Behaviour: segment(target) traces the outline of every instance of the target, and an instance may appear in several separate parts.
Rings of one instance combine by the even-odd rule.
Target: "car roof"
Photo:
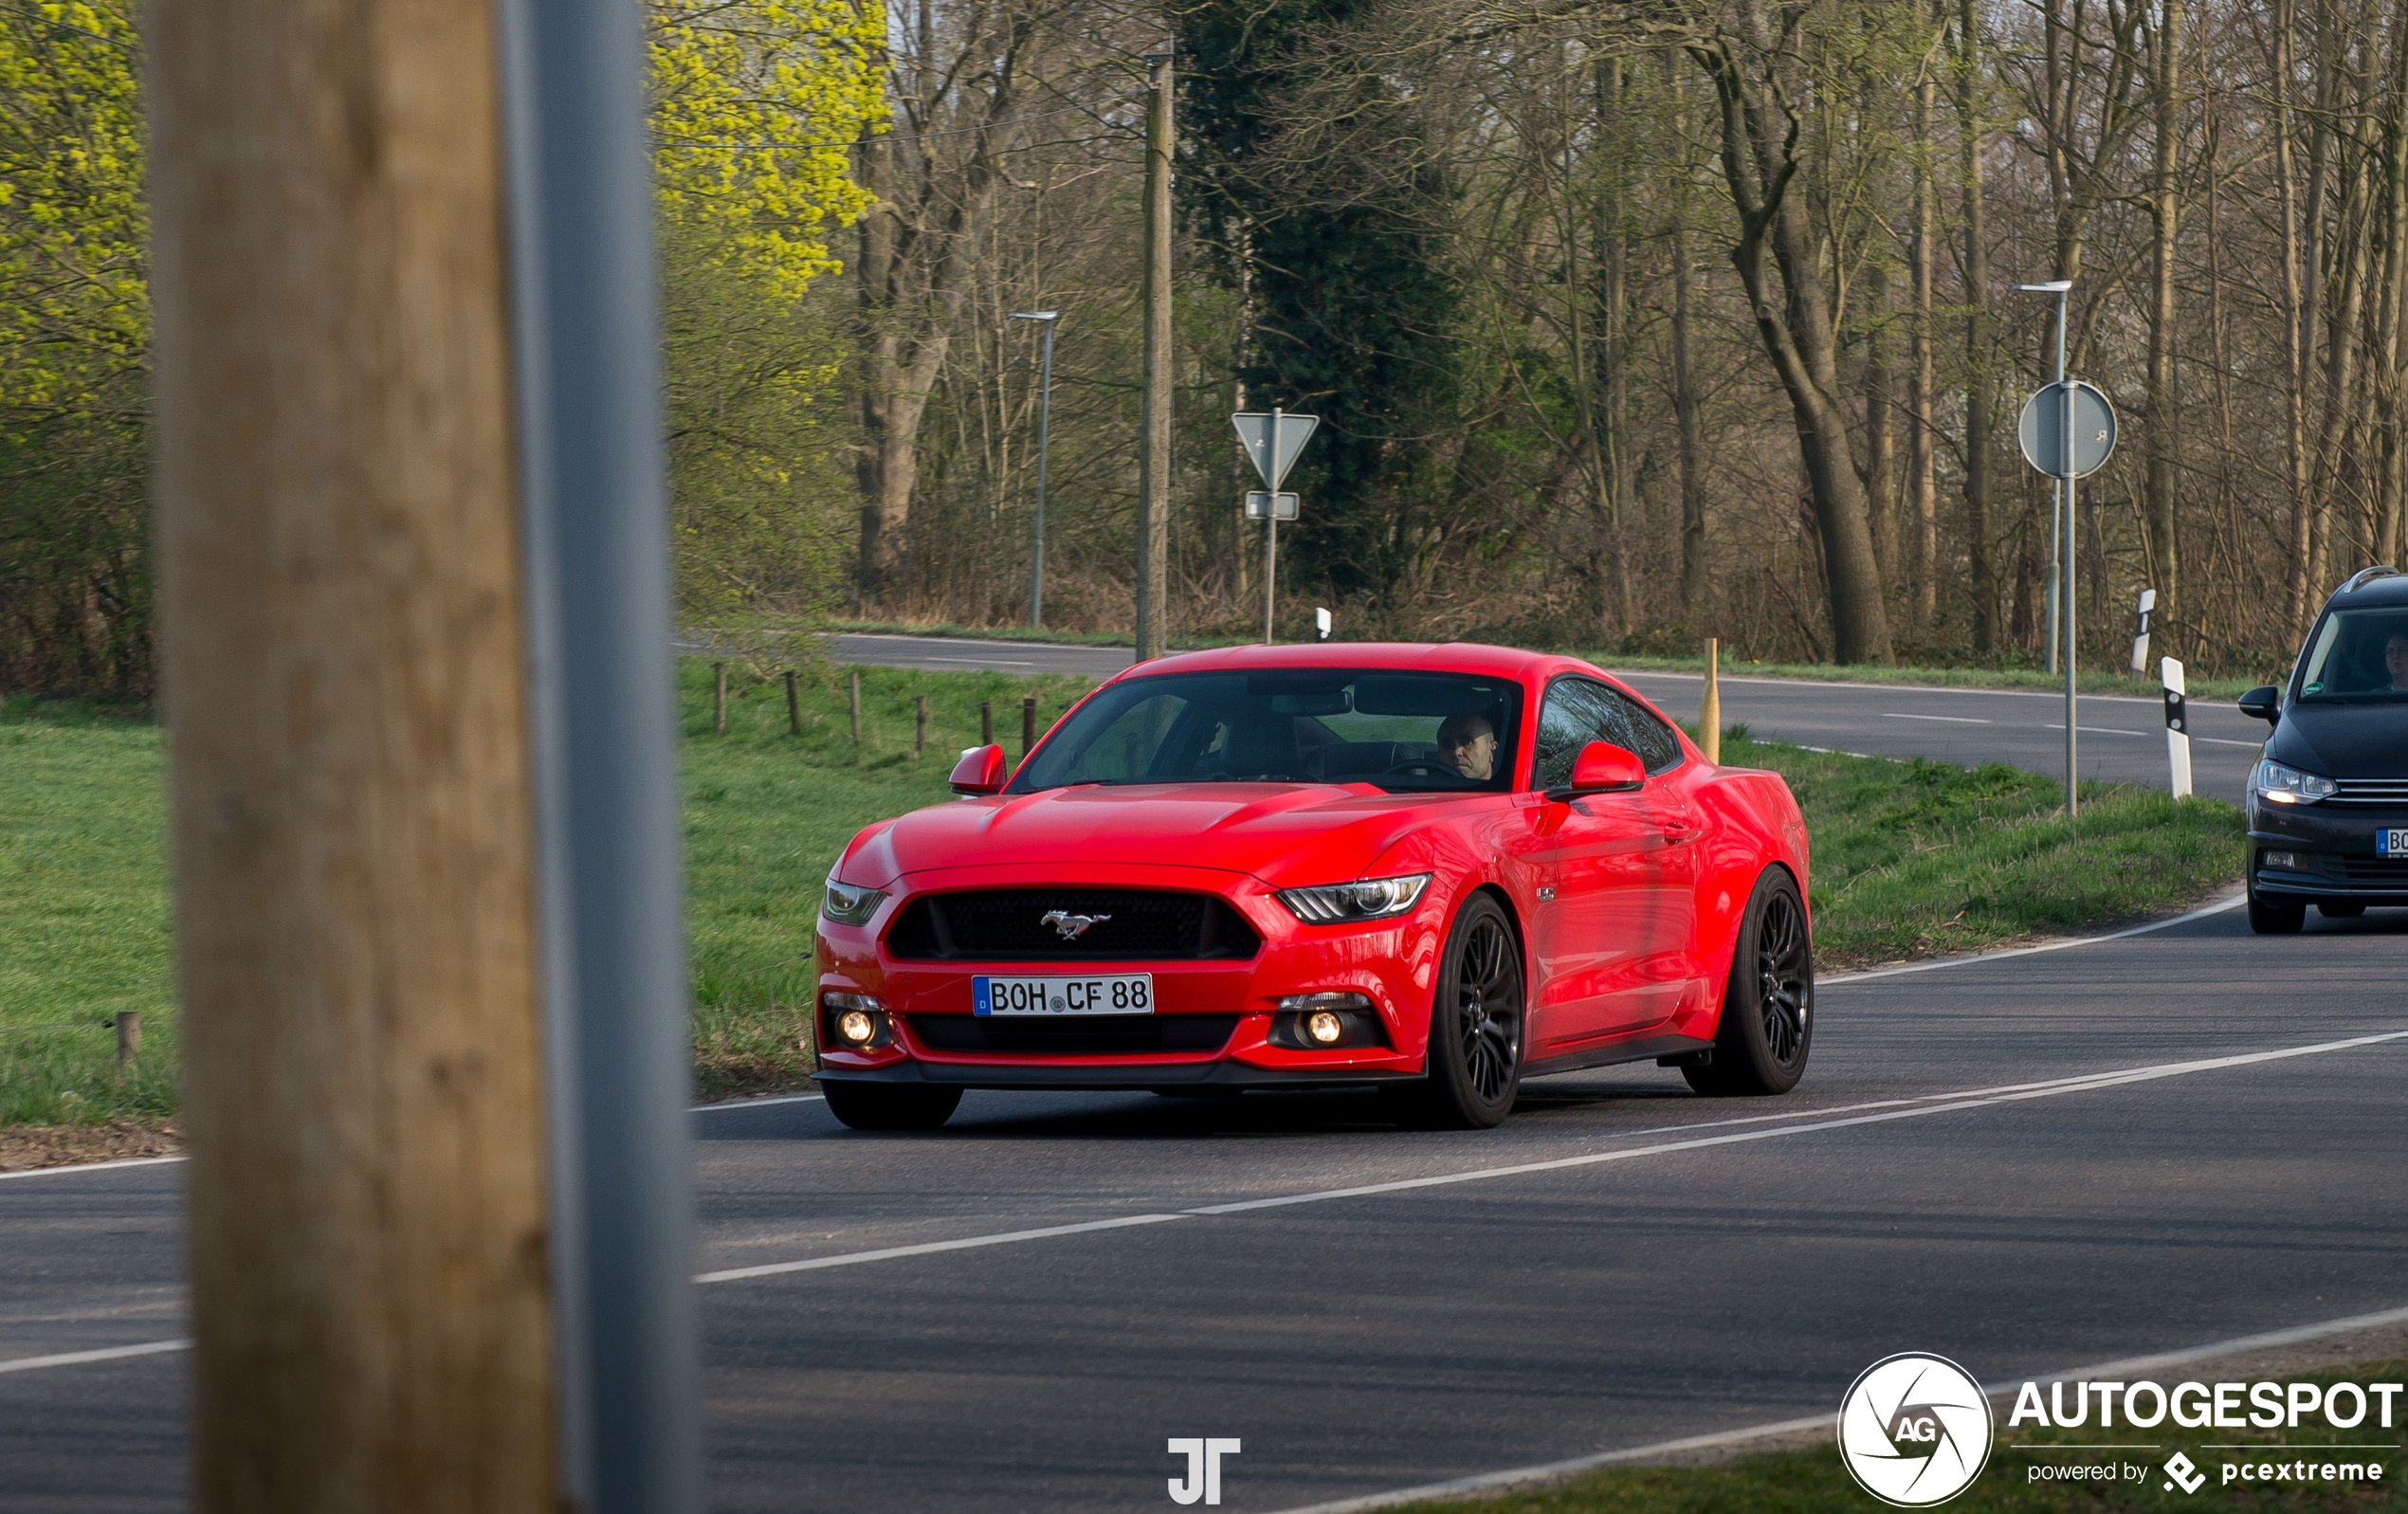
[[[1363,667],[1404,668],[1522,679],[1559,668],[1588,668],[1588,665],[1562,656],[1475,643],[1304,643],[1285,645],[1252,645],[1213,648],[1177,654],[1140,664],[1119,677],[1281,667]]]
[[[2369,577],[2353,589],[2346,584],[2329,596],[2328,605],[2339,608],[2408,604],[2408,575],[2385,571],[2375,576]]]

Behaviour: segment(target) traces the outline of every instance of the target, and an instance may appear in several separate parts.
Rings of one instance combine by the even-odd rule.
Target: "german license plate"
[[[1150,974],[1083,976],[973,976],[974,1009],[977,1016],[1064,1016],[1122,1014],[1150,1014],[1156,1012]]]
[[[2408,830],[2389,829],[2377,830],[2375,839],[2378,857],[2408,858]]]

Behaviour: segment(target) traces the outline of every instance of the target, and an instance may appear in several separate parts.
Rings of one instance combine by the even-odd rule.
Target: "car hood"
[[[903,875],[991,865],[1170,865],[1251,875],[1273,886],[1351,880],[1410,831],[1433,820],[1433,812],[1487,808],[1508,802],[1505,794],[1391,795],[1366,786],[1221,783],[1117,787],[1082,786],[1024,794],[966,799],[912,812],[862,837],[839,868],[848,883],[885,887]]]
[[[2408,777],[2408,702],[2352,703],[2294,702],[2285,708],[2282,721],[2270,745],[2268,755],[2281,763],[2332,778]]]

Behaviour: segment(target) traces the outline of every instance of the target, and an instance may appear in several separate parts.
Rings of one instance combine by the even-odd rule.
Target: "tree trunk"
[[[1693,277],[1686,226],[1686,198],[1692,175],[1688,157],[1687,74],[1668,59],[1668,67],[1675,67],[1676,136],[1683,145],[1681,166],[1673,191],[1670,234],[1674,294],[1671,332],[1672,397],[1677,433],[1679,480],[1682,503],[1681,542],[1681,605],[1693,628],[1711,619],[1706,562],[1707,533],[1698,405],[1689,348],[1694,304]]]
[[[1885,582],[1895,576],[1898,561],[1897,521],[1893,502],[1896,470],[1895,378],[1890,363],[1888,324],[1891,304],[1888,274],[1885,264],[1876,260],[1868,271],[1866,282],[1867,326],[1865,377],[1866,467],[1865,472],[1869,531]]]
[[[2181,0],[2161,0],[2162,19],[2156,35],[2154,181],[2151,199],[2153,222],[2153,283],[2148,343],[2146,398],[2148,420],[2144,492],[2151,584],[2158,590],[2160,612],[2171,618],[2178,614],[2180,556],[2176,512],[2177,417],[2175,392],[2177,186],[2180,95],[2179,49],[2182,12]]]
[[[1991,535],[1990,503],[1992,427],[1989,360],[1988,271],[1981,141],[1983,135],[1979,104],[1979,34],[1976,0],[1960,0],[1956,92],[1961,155],[1965,330],[1965,383],[1964,494],[1974,608],[1974,648],[1978,654],[1993,654],[1998,649],[1998,594]]]
[[[1933,433],[1934,372],[1933,312],[1935,165],[1930,153],[1936,100],[1936,74],[1927,59],[1918,82],[1915,111],[1916,150],[1913,156],[1914,218],[1910,250],[1913,311],[1909,333],[1907,480],[1912,594],[1910,622],[1918,635],[1928,636],[1936,619],[1937,541],[1935,455]]]

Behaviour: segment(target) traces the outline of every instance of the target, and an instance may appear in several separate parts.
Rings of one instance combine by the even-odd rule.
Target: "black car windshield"
[[[1084,784],[1177,784],[1217,782],[1367,783],[1391,792],[1504,792],[1515,771],[1521,689],[1512,679],[1407,670],[1308,667],[1149,676],[1124,680],[1101,690],[1044,742],[1005,789],[1015,793]]]
[[[2304,661],[2299,699],[2306,702],[2348,702],[2408,700],[2408,605],[2333,610],[2326,614],[2311,636]]]

